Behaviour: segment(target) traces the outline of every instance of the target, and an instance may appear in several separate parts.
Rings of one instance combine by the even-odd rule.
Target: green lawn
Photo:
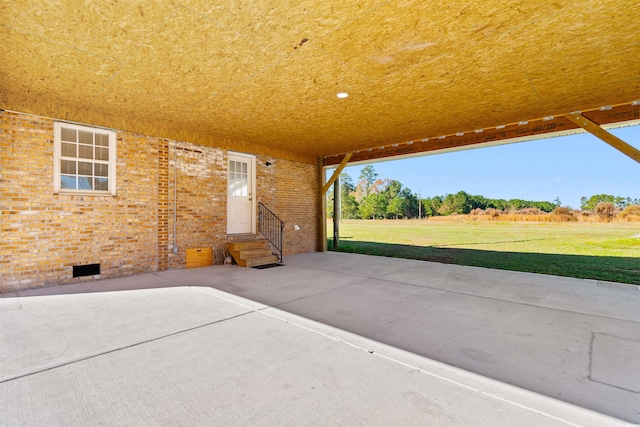
[[[340,251],[433,261],[447,263],[584,278],[635,284],[640,285],[640,223],[546,223],[450,220],[445,221],[421,220],[346,220],[340,223]],[[333,236],[332,221],[328,222],[328,236]],[[328,247],[332,250],[332,237]]]

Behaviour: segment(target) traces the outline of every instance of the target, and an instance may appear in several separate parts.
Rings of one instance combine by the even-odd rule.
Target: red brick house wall
[[[72,278],[72,266],[96,263],[102,264],[100,278],[110,278],[168,269],[185,268],[186,249],[198,247],[223,248],[226,242],[226,204],[227,150],[121,131],[117,131],[117,197],[53,194],[53,119],[0,110],[0,292],[89,280],[95,277]],[[312,251],[316,248],[317,166],[258,155],[256,171],[257,197],[286,222],[284,255]],[[177,249],[174,254],[174,226]]]

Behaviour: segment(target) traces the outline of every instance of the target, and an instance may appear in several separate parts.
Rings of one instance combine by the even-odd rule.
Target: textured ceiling
[[[312,161],[317,157],[487,128],[640,100],[640,8],[637,0],[525,1],[413,1],[345,0],[333,1],[231,0],[216,2],[205,0],[106,1],[0,1],[0,108],[244,150]],[[340,90],[350,93],[346,100],[335,97]]]

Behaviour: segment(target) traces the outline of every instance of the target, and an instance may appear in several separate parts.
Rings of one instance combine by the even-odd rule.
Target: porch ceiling
[[[636,0],[445,1],[318,0],[230,0],[218,2],[203,0],[111,1],[51,0],[29,1],[0,0],[0,108],[25,112],[219,146],[310,161],[323,156],[487,129],[612,105],[629,105],[640,97],[640,11]],[[341,91],[350,93],[346,100],[335,97]],[[629,119],[624,113],[608,122]]]

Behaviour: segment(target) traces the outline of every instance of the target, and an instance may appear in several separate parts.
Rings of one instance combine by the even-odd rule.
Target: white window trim
[[[54,154],[53,177],[53,186],[54,194],[66,194],[81,195],[102,196],[107,195],[116,196],[116,131],[95,127],[86,126],[56,121],[54,123]],[[78,130],[84,130],[90,132],[94,132],[98,131],[108,135],[109,143],[109,155],[108,168],[109,172],[108,181],[109,190],[81,190],[65,189],[61,188],[61,144],[61,131],[62,127],[70,128]]]

